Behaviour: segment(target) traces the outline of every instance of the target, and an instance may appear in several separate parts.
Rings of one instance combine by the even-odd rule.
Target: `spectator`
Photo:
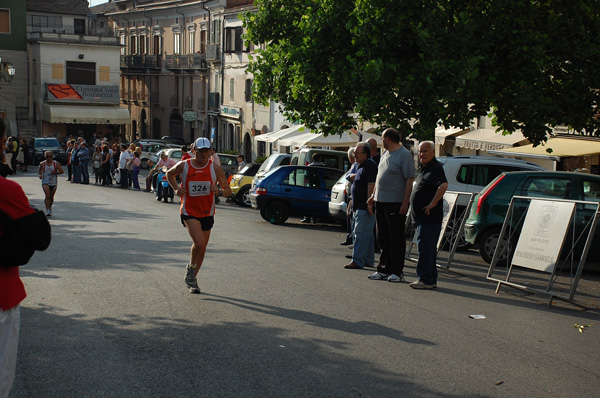
[[[246,164],[245,160],[243,155],[239,154],[237,158],[238,160],[238,172],[242,170]]]
[[[81,141],[78,155],[80,163],[81,173],[82,179],[80,184],[89,184],[89,168],[88,164],[90,157],[90,152],[87,144],[85,141]]]
[[[417,227],[416,233],[419,256],[416,268],[418,277],[417,281],[410,283],[410,287],[416,289],[432,289],[437,287],[437,268],[436,263],[438,239],[440,235],[443,216],[443,196],[449,186],[442,166],[435,157],[435,149],[433,141],[424,141],[419,146],[419,159],[422,165],[418,170],[414,189],[411,196],[411,216]]]
[[[141,164],[140,153],[134,150],[133,155],[133,159],[129,161],[133,164],[133,174],[132,178],[133,182],[133,186],[134,190],[139,191],[140,189],[138,178],[141,167]]]
[[[182,157],[181,160],[184,161],[191,158],[193,157],[188,153],[188,149],[187,145],[182,145],[181,148],[182,153]]]
[[[78,154],[80,150],[80,142],[74,142],[73,147],[71,154],[72,174],[72,178],[71,183],[81,183],[81,171],[80,160]]]
[[[119,163],[120,185],[121,189],[128,189],[129,185],[128,184],[128,171],[126,167],[127,163],[131,156],[128,148],[127,144],[121,144],[121,153],[119,159]]]
[[[102,161],[103,159],[102,149],[100,145],[96,146],[95,147],[95,151],[93,157],[92,155],[92,160],[93,172],[95,176],[95,184],[98,185],[101,180]]]
[[[348,159],[351,165],[352,165],[346,178],[345,190],[346,194],[347,212],[347,221],[346,225],[347,229],[347,235],[345,241],[339,243],[344,246],[351,245],[353,242],[353,216],[351,204],[351,191],[352,183],[358,167],[358,163],[356,162],[354,154],[356,148],[352,147],[348,151]]]
[[[414,161],[410,152],[400,144],[400,133],[395,129],[389,128],[384,131],[382,136],[383,146],[387,151],[381,156],[374,193],[369,199],[369,203],[374,203],[376,212],[376,226],[378,243],[381,250],[380,261],[376,272],[368,277],[372,280],[387,280],[391,282],[402,282],[404,278],[404,266],[406,245],[405,234],[406,215],[408,211],[409,204],[415,173]]]
[[[354,239],[352,261],[343,267],[347,269],[361,269],[367,266],[374,266],[374,261],[373,243],[374,237],[372,232],[375,224],[375,213],[373,210],[373,203],[368,203],[368,199],[373,193],[377,176],[377,167],[374,161],[370,157],[370,148],[369,144],[365,142],[360,142],[353,153],[359,166],[353,180],[351,191],[351,195],[352,199],[351,203],[354,216]]]

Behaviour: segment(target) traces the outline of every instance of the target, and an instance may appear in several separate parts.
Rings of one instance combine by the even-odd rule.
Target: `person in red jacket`
[[[20,304],[27,295],[19,274],[19,267],[5,267],[0,264],[0,397],[7,397],[12,386],[15,374],[18,341],[20,321]],[[19,184],[0,176],[0,211],[12,219],[23,217],[33,213],[34,209],[29,204],[27,197]],[[5,131],[5,124],[0,117],[0,153],[4,153],[6,140]],[[0,224],[0,241],[5,232]],[[0,255],[0,262],[3,260]]]

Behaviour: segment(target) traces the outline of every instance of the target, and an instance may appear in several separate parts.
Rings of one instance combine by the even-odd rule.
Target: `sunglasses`
[[[53,156],[46,156],[46,158],[53,158]]]

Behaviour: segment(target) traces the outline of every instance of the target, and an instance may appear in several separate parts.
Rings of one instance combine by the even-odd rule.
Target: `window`
[[[571,196],[571,188],[570,190],[571,183],[570,179],[564,178],[540,177],[530,177],[524,184],[520,194],[523,196],[528,196],[548,198],[569,199]]]
[[[121,36],[120,34],[121,54],[122,55],[126,55],[126,37],[123,33]]]
[[[192,31],[190,32],[189,33],[189,54],[194,54],[195,52],[195,33],[196,32]]]
[[[252,99],[252,79],[246,79],[245,84],[245,100],[246,102],[250,102]]]
[[[66,61],[66,84],[73,84],[96,85],[96,64],[92,62],[80,62]]]
[[[220,44],[221,26],[221,21],[219,20],[213,20],[213,25],[211,33],[211,44]]]
[[[235,81],[232,77],[232,79],[230,79],[230,85],[229,83],[230,93],[230,100],[234,100],[235,98]]]
[[[600,182],[595,181],[583,180],[583,200],[587,201],[596,202],[600,202]]]
[[[74,33],[77,34],[81,34],[79,35],[85,34],[85,19],[74,18]]]
[[[10,19],[10,10],[4,9],[0,9],[0,33],[10,34],[11,32]]]
[[[234,27],[230,28],[225,28],[225,52],[227,53],[238,52],[242,52],[242,37],[243,27]]]
[[[340,178],[340,173],[334,170],[325,170],[324,172],[323,170],[323,174],[325,185],[325,189],[330,190],[331,190],[336,183]]]
[[[173,48],[174,54],[180,54],[180,35],[181,34],[178,33],[174,34],[174,43]]]
[[[517,171],[523,170],[522,168],[513,166],[503,165],[462,165],[459,169],[456,178],[457,182],[471,185],[486,186],[499,175],[504,172]]]
[[[283,185],[289,185],[299,187],[320,188],[320,176],[318,170],[310,169],[298,169],[291,172],[283,181]]]
[[[319,154],[319,160],[325,164],[325,167],[333,168],[335,169],[339,169],[339,158],[337,155]]]

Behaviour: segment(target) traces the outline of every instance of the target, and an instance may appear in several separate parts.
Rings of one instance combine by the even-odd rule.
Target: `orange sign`
[[[69,84],[48,84],[48,91],[57,99],[76,99],[81,100],[82,96]]]

